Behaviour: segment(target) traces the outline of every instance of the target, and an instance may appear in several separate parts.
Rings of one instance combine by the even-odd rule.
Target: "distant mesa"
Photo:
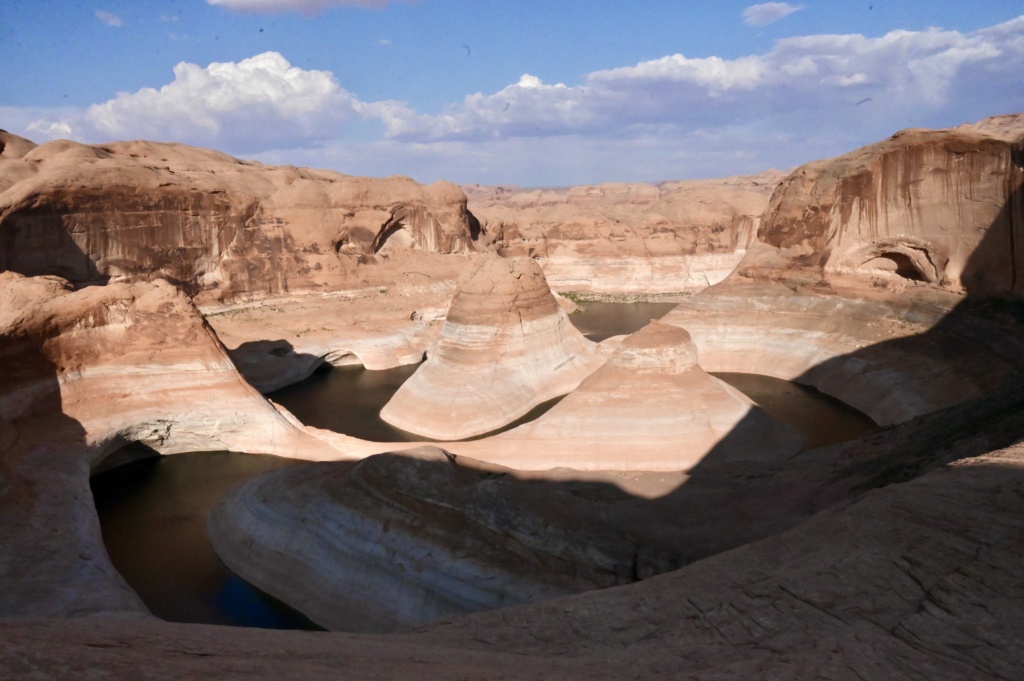
[[[728,178],[663,182],[657,184],[617,183],[561,188],[528,188],[464,185],[472,212],[481,223],[481,241],[503,255],[537,258],[551,287],[556,289],[602,293],[670,293],[701,290],[726,278],[755,239],[762,214],[783,172],[771,170],[755,175]]]

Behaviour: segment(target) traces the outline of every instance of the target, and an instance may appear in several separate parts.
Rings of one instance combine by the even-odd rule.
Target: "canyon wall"
[[[242,161],[215,151],[182,145],[136,141],[87,146],[62,139],[38,146],[8,133],[0,133],[0,268],[28,275],[59,275],[76,284],[163,278],[206,300],[225,300],[300,290],[351,287],[374,280],[373,266],[430,254],[468,253],[474,250],[472,225],[463,193],[453,184],[442,182],[424,186],[402,176],[379,179],[353,177],[334,172]]]
[[[730,278],[682,303],[663,320],[689,330],[698,346],[703,365],[710,371],[735,371],[765,374],[812,385],[867,413],[879,424],[891,424],[963,402],[1012,381],[1022,363],[1015,301],[1007,300],[1024,292],[1020,268],[1024,261],[1024,115],[1010,115],[948,130],[910,130],[836,158],[812,162],[793,171],[780,183],[764,215],[757,239]]]
[[[166,282],[116,284],[73,291],[67,282],[53,277],[28,278],[9,272],[0,274],[0,354],[6,368],[0,380],[0,418],[10,422],[32,415],[42,403],[53,415],[76,423],[83,445],[94,449],[92,465],[97,465],[106,452],[126,442],[138,441],[161,453],[222,449],[258,453],[278,453],[306,458],[336,458],[337,452],[297,429],[242,379],[209,326],[184,294]]]
[[[839,157],[810,163],[795,170],[782,181],[763,217],[757,240],[775,251],[757,249],[740,266],[744,272],[757,278],[759,270],[821,270],[828,273],[926,282],[973,295],[1020,294],[1024,291],[1024,116],[1018,114],[950,130],[908,130]]]
[[[471,210],[481,223],[481,239],[502,254],[536,258],[553,289],[601,293],[662,293],[699,290],[724,279],[739,261],[757,232],[761,214],[782,172],[767,171],[758,175],[722,179],[666,182],[655,185],[621,183],[546,189],[525,189],[497,186],[465,186]]]

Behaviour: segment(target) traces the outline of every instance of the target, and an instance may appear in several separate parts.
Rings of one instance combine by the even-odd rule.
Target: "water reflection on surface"
[[[207,512],[232,486],[264,472],[299,463],[276,457],[224,452],[203,452],[143,458],[93,476],[91,483],[106,548],[115,567],[155,615],[169,621],[284,629],[318,629],[301,615],[266,596],[233,574],[219,559],[206,538],[205,525]]]
[[[379,413],[399,388],[418,369],[419,363],[385,370],[370,371],[361,366],[323,367],[306,379],[269,394],[270,399],[286,408],[304,424],[337,432],[375,442],[405,442],[425,439],[388,424],[379,417]]]
[[[878,429],[877,425],[866,415],[835,398],[824,394],[812,388],[769,376],[739,373],[712,373],[717,377],[743,393],[774,417],[797,428],[805,438],[804,450],[843,442]]]
[[[570,319],[575,327],[590,340],[601,341],[615,335],[630,334],[644,327],[652,320],[659,319],[675,307],[676,303],[641,302],[631,303],[580,302],[580,310],[570,315]]]

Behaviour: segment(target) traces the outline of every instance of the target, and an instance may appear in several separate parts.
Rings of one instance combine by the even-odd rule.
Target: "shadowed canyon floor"
[[[486,442],[452,443],[411,456],[379,453],[380,445],[305,426],[268,403],[237,371],[216,332],[172,284],[118,280],[171,276],[199,294],[213,325],[222,318],[229,348],[263,391],[302,377],[323,361],[344,364],[360,353],[325,320],[316,343],[300,346],[307,325],[284,332],[257,318],[259,301],[238,301],[268,290],[290,301],[333,301],[334,290],[358,290],[353,305],[392,316],[364,342],[389,367],[431,356],[456,271],[484,260],[471,251],[503,248],[489,219],[474,225],[453,186],[423,189],[401,181],[402,205],[387,203],[387,188],[307,171],[259,167],[173,145],[40,146],[4,137],[0,223],[0,266],[38,274],[110,277],[111,283],[78,290],[57,278],[0,273],[0,357],[11,369],[0,376],[0,585],[0,672],[14,678],[150,678],[193,675],[240,678],[384,678],[652,678],[1008,679],[1020,677],[1024,661],[1015,642],[1024,628],[1024,585],[1018,577],[1024,477],[1020,244],[1024,243],[1024,116],[1009,116],[950,131],[909,131],[835,159],[806,165],[782,178],[737,269],[722,282],[683,301],[662,323],[692,337],[700,368],[709,372],[751,372],[804,383],[863,410],[885,428],[847,442],[765,460],[730,460],[717,445],[684,472],[515,470],[486,461]],[[641,582],[458,617],[416,630],[387,635],[268,632],[154,621],[108,560],[88,488],[89,473],[119,461],[108,457],[132,440],[165,454],[223,448],[319,460],[362,459],[358,464],[318,463],[271,473],[245,484],[211,516],[211,529],[242,567],[289,574],[289,557],[312,549],[310,568],[330,564],[339,533],[310,544],[321,528],[364,527],[355,543],[394,551],[387,568],[431,574],[430,552],[455,549],[456,572],[437,573],[436,582],[497,567],[492,584],[517,594],[565,579]],[[188,234],[169,240],[183,258],[167,265],[119,240],[131,231],[125,215],[176,215],[219,182],[230,207],[202,203]],[[113,176],[132,205],[105,235],[95,170]],[[338,574],[282,583],[298,601],[334,588]],[[523,445],[534,469],[558,467],[562,454],[537,439]],[[265,250],[289,284],[259,268],[241,277],[246,262]],[[346,232],[352,187],[368,234]],[[300,543],[257,563],[244,555],[283,540]],[[463,389],[486,376],[487,363],[468,361]],[[160,194],[156,185],[191,162],[198,168]],[[563,565],[562,571],[507,570],[509,554],[526,565]],[[422,258],[428,271],[413,275],[403,299],[397,279]],[[590,533],[598,525],[623,528],[609,537]],[[255,196],[264,206],[238,224]],[[286,537],[273,518],[297,522]],[[544,237],[557,252],[561,235]],[[220,214],[226,231],[212,238]],[[685,551],[664,551],[669,538]]]

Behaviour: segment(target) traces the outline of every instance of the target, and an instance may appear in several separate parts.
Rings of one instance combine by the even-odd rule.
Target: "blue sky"
[[[358,175],[406,174],[424,182],[445,178],[461,183],[551,185],[712,177],[786,167],[853,149],[907,127],[946,127],[1000,113],[1024,111],[1024,0],[975,2],[866,0],[752,3],[651,0],[646,2],[385,0],[182,0],[151,1],[4,0],[0,5],[0,42],[5,62],[0,84],[0,126],[39,142],[60,136],[88,142],[143,138],[211,146],[245,158],[334,169]]]

